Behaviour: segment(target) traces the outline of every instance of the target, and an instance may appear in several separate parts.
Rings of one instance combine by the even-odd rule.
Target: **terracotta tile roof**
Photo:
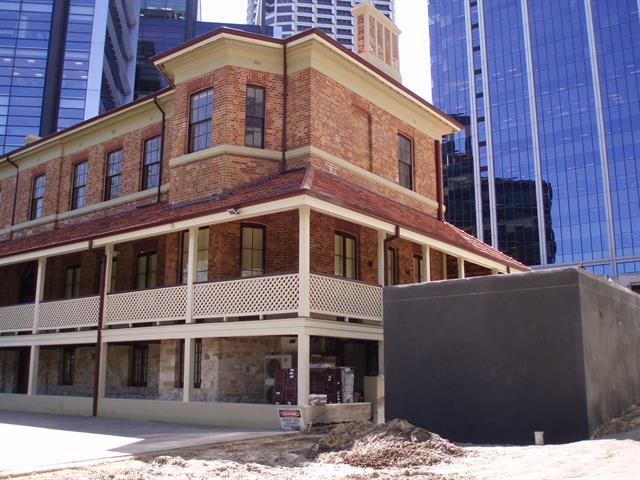
[[[325,199],[334,203],[339,204],[396,224],[416,232],[478,254],[484,257],[515,268],[529,270],[529,268],[516,260],[484,243],[456,227],[450,224],[425,215],[414,209],[367,190],[353,188],[352,184],[333,175],[316,170],[309,174],[312,178],[311,194]]]
[[[305,170],[300,169],[275,176],[235,190],[229,193],[200,200],[171,205],[167,202],[154,203],[132,208],[113,214],[63,227],[23,238],[0,242],[0,257],[103,237],[191,218],[218,212],[242,205],[246,206],[289,196],[300,192],[302,183],[305,177]]]
[[[23,238],[0,242],[0,257],[113,235],[223,211],[233,207],[246,206],[305,193],[396,224],[509,266],[519,269],[529,269],[510,257],[496,250],[448,223],[439,221],[407,206],[386,198],[376,193],[360,188],[331,174],[310,168],[290,171],[235,190],[229,193],[200,200],[172,205],[166,202],[131,208],[124,211]]]

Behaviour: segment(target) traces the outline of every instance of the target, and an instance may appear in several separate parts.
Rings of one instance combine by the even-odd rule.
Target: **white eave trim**
[[[96,248],[186,230],[193,227],[199,227],[247,219],[258,216],[273,214],[297,209],[303,206],[307,206],[316,211],[362,225],[392,235],[397,227],[393,223],[358,212],[306,194],[302,193],[294,196],[239,208],[239,213],[233,215],[225,211],[193,218],[94,239],[92,242],[86,241],[0,258],[0,266],[29,261],[42,257],[49,257],[87,250],[92,246]],[[461,257],[473,263],[503,272],[507,271],[506,264],[432,238],[405,228],[400,228],[400,237],[422,245],[427,245],[453,256]],[[518,271],[526,271],[514,267],[510,267]]]

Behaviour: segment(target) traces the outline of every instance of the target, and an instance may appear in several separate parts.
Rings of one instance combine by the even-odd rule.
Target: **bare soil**
[[[399,419],[379,426],[368,423],[343,424],[334,428],[316,429],[310,432],[178,451],[169,454],[100,463],[27,476],[32,480],[74,480],[229,479],[312,479],[345,479],[356,480],[410,478],[429,480],[485,480],[508,479],[531,480],[572,479],[640,480],[640,435],[634,440],[592,440],[563,445],[516,447],[457,446],[439,436]]]

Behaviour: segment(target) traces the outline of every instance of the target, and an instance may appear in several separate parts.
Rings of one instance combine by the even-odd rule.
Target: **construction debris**
[[[337,427],[311,448],[310,455],[316,462],[331,463],[344,463],[358,467],[370,467],[374,468],[428,466],[447,461],[464,455],[464,450],[439,436],[426,430],[416,427],[407,421],[397,419],[375,427],[366,422],[345,424]]]

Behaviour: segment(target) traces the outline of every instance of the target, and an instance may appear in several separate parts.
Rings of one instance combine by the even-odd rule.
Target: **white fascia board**
[[[469,251],[432,238],[425,235],[414,232],[405,228],[400,228],[400,237],[422,245],[427,245],[455,257],[462,257],[466,260],[484,267],[506,273],[506,264],[493,260]]]
[[[378,230],[390,233],[395,233],[395,224],[364,214],[334,204],[311,196],[305,196],[305,204],[312,208],[312,210],[318,211],[328,215],[352,222]]]
[[[82,241],[74,243],[25,253],[9,256],[4,258],[0,258],[0,266],[4,266],[24,262],[31,261],[43,257],[49,257],[84,251],[90,248],[90,241]]]
[[[18,347],[35,345],[39,346],[64,345],[95,344],[97,340],[97,330],[87,330],[87,331],[28,335],[4,336],[0,336],[0,348]]]

